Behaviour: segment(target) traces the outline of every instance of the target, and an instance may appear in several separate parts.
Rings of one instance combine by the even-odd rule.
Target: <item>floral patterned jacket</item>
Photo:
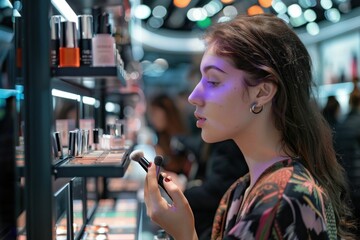
[[[242,239],[246,240],[275,239],[337,239],[337,233],[334,212],[332,206],[323,190],[317,183],[310,173],[300,162],[295,159],[289,159],[274,164],[263,173],[248,194],[245,200],[243,199],[245,192],[250,182],[249,174],[237,180],[229,189],[225,194],[221,201],[214,220],[211,240],[228,239]]]

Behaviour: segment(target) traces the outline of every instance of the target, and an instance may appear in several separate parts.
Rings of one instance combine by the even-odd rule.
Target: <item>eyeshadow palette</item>
[[[100,176],[107,177],[123,177],[128,166],[131,161],[129,157],[130,149],[124,149],[120,150],[110,150],[92,151],[79,157],[71,157],[66,159],[54,167],[54,173],[56,177],[72,177],[76,176],[81,177],[96,177]]]

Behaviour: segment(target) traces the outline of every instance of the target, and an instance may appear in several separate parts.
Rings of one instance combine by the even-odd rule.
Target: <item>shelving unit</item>
[[[46,239],[55,239],[56,233],[55,224],[62,216],[55,216],[57,212],[66,212],[67,240],[71,240],[80,238],[86,224],[92,216],[94,209],[88,209],[86,202],[83,198],[83,223],[77,235],[73,235],[73,203],[70,201],[73,197],[72,189],[75,179],[82,179],[86,182],[87,177],[123,177],[129,164],[128,150],[124,150],[123,156],[117,163],[96,166],[92,165],[80,166],[69,164],[73,159],[65,158],[63,162],[55,166],[53,163],[51,137],[53,123],[52,100],[51,89],[55,88],[65,91],[69,90],[81,95],[97,95],[100,102],[104,103],[107,92],[113,93],[126,86],[126,74],[122,66],[110,67],[50,68],[49,57],[49,34],[48,16],[50,5],[50,0],[36,0],[32,1],[23,1],[23,9],[22,16],[26,21],[26,25],[23,29],[23,68],[22,72],[24,84],[24,115],[25,129],[24,133],[25,145],[25,164],[17,173],[25,177],[25,187],[26,237],[31,240]],[[98,120],[97,125],[103,127],[105,123],[104,105]],[[64,204],[64,208],[58,209],[59,200]],[[87,85],[88,81],[92,82],[92,86]]]

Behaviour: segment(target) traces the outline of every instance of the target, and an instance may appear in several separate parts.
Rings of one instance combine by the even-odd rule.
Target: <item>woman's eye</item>
[[[209,81],[211,80],[207,81],[207,83],[211,86],[218,86],[220,83],[217,81]]]

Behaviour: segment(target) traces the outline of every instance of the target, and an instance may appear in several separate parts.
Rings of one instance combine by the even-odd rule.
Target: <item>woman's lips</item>
[[[202,128],[204,125],[206,120],[207,119],[201,118],[197,120],[196,125],[198,128]]]
[[[198,128],[202,128],[204,126],[206,119],[207,118],[202,117],[199,115],[195,113],[195,117],[197,118],[196,125]]]

